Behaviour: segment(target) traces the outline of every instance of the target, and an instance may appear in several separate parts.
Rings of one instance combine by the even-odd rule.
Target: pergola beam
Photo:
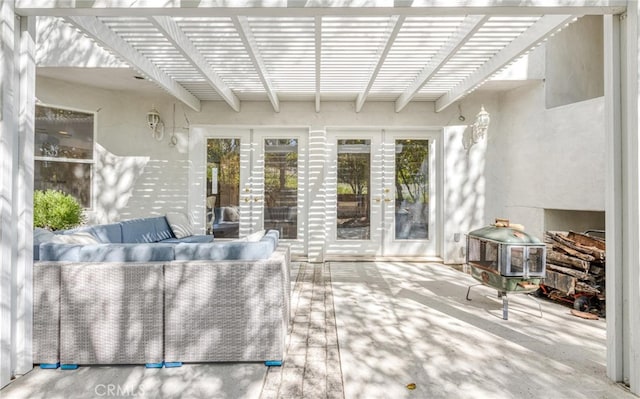
[[[272,105],[275,112],[279,112],[280,110],[278,97],[270,78],[269,73],[261,56],[259,48],[251,31],[247,17],[241,16],[243,17],[232,17],[232,21],[253,63],[255,69],[265,89],[265,91]]]
[[[114,52],[133,67],[145,75],[172,95],[196,111],[200,111],[201,106],[200,100],[193,95],[182,86],[170,77],[107,26],[95,17],[77,16],[71,16],[64,19],[82,31],[101,45]]]
[[[391,19],[388,27],[387,38],[384,45],[378,51],[376,64],[370,74],[367,84],[363,90],[363,91],[358,94],[355,107],[356,112],[360,112],[373,85],[377,77],[379,72],[383,65],[389,52],[390,51],[401,28],[404,22],[405,18],[404,16],[393,16]]]
[[[76,15],[109,16],[193,16],[197,17],[242,15],[249,16],[289,16],[310,17],[330,15],[348,16],[352,15],[367,16],[393,15],[408,16],[443,15],[532,15],[567,14],[596,15],[619,14],[626,10],[627,0],[529,0],[525,2],[521,0],[419,0],[410,5],[395,6],[393,0],[362,0],[356,8],[351,0],[309,0],[305,2],[293,2],[296,6],[290,7],[291,0],[272,0],[267,2],[256,0],[241,0],[233,2],[233,7],[226,6],[227,2],[216,0],[143,0],[134,2],[130,0],[16,0],[16,12],[21,15],[66,16]]]
[[[475,72],[459,84],[437,100],[435,106],[435,111],[440,112],[453,103],[471,92],[481,85],[495,73],[535,47],[557,31],[557,30],[570,23],[578,17],[574,15],[554,15],[542,17],[525,32],[516,38],[482,66]]]
[[[202,54],[171,17],[162,17],[150,17],[149,19],[154,25],[175,47],[183,56],[187,60],[198,70],[207,81],[211,87],[215,89],[228,105],[238,113],[240,110],[240,102],[238,98],[228,86],[211,67]]]
[[[400,112],[414,97],[420,90],[456,53],[484,24],[490,18],[487,16],[468,16],[462,23],[459,29],[445,45],[441,47],[438,52],[423,69],[414,81],[398,98],[395,103],[395,111]]]

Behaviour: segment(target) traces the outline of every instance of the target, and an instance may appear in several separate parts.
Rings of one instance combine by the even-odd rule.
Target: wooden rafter
[[[238,113],[240,110],[240,101],[230,88],[224,82],[211,67],[204,57],[171,17],[149,17],[150,20],[156,27],[175,47],[202,75],[206,80],[227,103],[233,109]]]
[[[193,95],[144,56],[107,26],[95,17],[79,16],[71,16],[64,19],[68,22],[75,26],[90,37],[116,54],[140,72],[148,77],[153,81],[172,95],[196,111],[200,111],[201,106],[200,100]]]

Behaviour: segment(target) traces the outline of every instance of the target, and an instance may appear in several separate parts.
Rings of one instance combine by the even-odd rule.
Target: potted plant
[[[60,230],[72,228],[81,224],[84,220],[83,209],[77,200],[72,196],[56,190],[45,190],[47,191],[36,190],[34,193],[34,227],[44,228],[50,230]]]

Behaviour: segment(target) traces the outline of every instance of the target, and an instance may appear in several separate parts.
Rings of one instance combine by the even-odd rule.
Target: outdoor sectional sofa
[[[106,225],[87,227],[58,235],[88,233],[99,242],[79,243],[44,242],[37,244],[39,260],[34,261],[34,317],[33,344],[34,362],[44,368],[74,369],[79,365],[104,364],[144,364],[149,367],[178,366],[185,362],[243,362],[260,361],[270,365],[279,365],[284,357],[285,341],[290,315],[290,254],[288,246],[280,244],[278,232],[272,231],[242,240],[206,242],[211,240],[211,236],[193,236],[176,239],[163,217],[139,219]]]

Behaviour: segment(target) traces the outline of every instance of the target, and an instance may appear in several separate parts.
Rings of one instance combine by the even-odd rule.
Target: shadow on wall
[[[189,164],[187,160],[172,160],[152,159],[147,156],[119,156],[110,152],[100,145],[96,145],[96,159],[94,179],[94,189],[95,207],[93,212],[88,213],[88,223],[108,223],[132,218],[164,215],[168,210],[186,210],[188,201],[188,170]]]
[[[126,219],[138,217],[157,216],[163,215],[168,211],[181,211],[186,212],[188,207],[188,178],[189,160],[170,160],[148,159],[141,174],[131,185],[132,194],[129,200],[120,211],[120,219]]]
[[[136,189],[136,182],[142,177],[146,165],[150,162],[150,158],[145,156],[132,157],[128,156],[118,156],[108,151],[100,145],[96,143],[96,161],[94,175],[94,191],[95,205],[94,212],[89,215],[88,223],[107,223],[121,220],[121,212],[126,209]]]
[[[486,163],[486,140],[480,141],[468,150],[464,148],[465,140],[469,139],[471,129],[466,126],[455,126],[446,128],[444,137],[445,161],[445,183],[444,188],[445,212],[444,216],[445,230],[445,261],[449,263],[464,263],[464,249],[465,245],[464,234],[484,224],[485,218],[485,195],[486,179],[485,175]],[[457,242],[454,238],[454,234],[460,234]]]

